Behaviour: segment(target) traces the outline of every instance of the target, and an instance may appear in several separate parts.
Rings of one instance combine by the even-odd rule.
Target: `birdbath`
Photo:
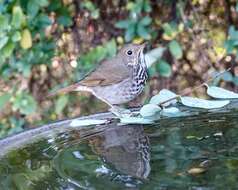
[[[111,113],[105,113],[60,121],[29,130],[0,140],[1,151],[0,156],[0,185],[2,189],[30,189],[34,190],[45,189],[224,189],[228,187],[235,190],[238,185],[237,161],[238,157],[238,116],[237,103],[220,110],[205,111],[199,110],[188,116],[173,118],[163,118],[153,124],[148,125],[136,124],[129,125],[120,123]],[[107,120],[102,124],[96,124],[88,126],[83,126],[87,120]]]

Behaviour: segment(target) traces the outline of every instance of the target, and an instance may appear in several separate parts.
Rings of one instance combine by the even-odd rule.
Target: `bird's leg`
[[[116,105],[112,105],[110,109],[108,110],[110,111],[115,115],[119,117],[124,117],[133,115],[132,114],[132,112],[128,109],[123,108]]]
[[[131,115],[131,111],[127,109],[125,109],[116,105],[114,105],[109,102],[103,98],[102,98],[98,96],[97,97],[97,98],[106,103],[106,104],[110,106],[110,107],[109,111],[111,112],[118,117],[122,117],[129,116]]]

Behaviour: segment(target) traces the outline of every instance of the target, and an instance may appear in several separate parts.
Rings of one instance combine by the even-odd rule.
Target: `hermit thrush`
[[[144,88],[146,81],[148,77],[147,73],[147,69],[143,52],[145,44],[139,45],[133,44],[129,44],[120,49],[116,56],[110,59],[102,61],[96,69],[90,73],[84,78],[78,82],[74,84],[59,90],[49,96],[55,95],[57,93],[64,93],[72,91],[87,91],[91,93],[101,100],[106,103],[112,108],[116,105],[126,103],[132,100],[140,94]]]

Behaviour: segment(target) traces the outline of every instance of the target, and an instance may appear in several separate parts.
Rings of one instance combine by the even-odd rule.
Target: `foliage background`
[[[21,130],[26,127],[39,125],[54,120],[88,114],[106,110],[107,106],[95,99],[92,95],[81,93],[82,97],[74,93],[67,95],[60,95],[52,99],[45,98],[49,91],[67,85],[80,79],[99,62],[103,59],[115,55],[118,48],[129,42],[140,43],[144,41],[148,42],[147,50],[159,47],[165,47],[164,56],[149,69],[150,79],[143,95],[129,105],[133,106],[142,104],[148,98],[157,93],[160,89],[165,88],[181,93],[203,82],[218,72],[231,67],[231,71],[226,73],[213,82],[216,84],[237,91],[238,79],[238,67],[237,63],[238,53],[238,4],[236,0],[138,0],[131,1],[121,0],[115,1],[107,0],[0,0],[0,131],[0,137],[5,136]],[[195,95],[202,93],[198,91]]]

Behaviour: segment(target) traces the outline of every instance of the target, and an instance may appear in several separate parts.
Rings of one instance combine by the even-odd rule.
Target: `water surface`
[[[24,147],[9,152],[1,158],[0,165],[0,183],[1,189],[18,190],[65,189],[63,190],[86,189],[146,189],[144,190],[186,189],[197,190],[234,189],[238,189],[238,111],[234,111],[223,113],[204,113],[199,115],[187,117],[170,119],[164,119],[157,123],[152,125],[119,125],[115,122],[105,125],[85,127],[78,129],[68,130],[42,137],[38,140]]]

